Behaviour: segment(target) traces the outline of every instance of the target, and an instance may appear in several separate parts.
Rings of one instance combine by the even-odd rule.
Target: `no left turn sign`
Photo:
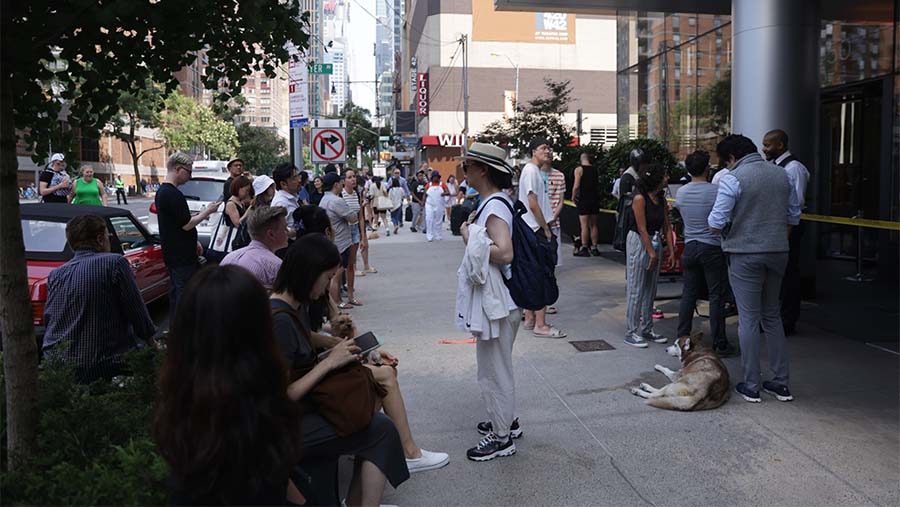
[[[344,163],[346,160],[346,132],[344,128],[315,128],[311,130],[312,135],[311,140],[311,162],[316,163]]]

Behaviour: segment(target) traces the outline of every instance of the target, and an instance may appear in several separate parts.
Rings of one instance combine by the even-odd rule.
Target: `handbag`
[[[632,208],[632,196],[623,196],[620,201],[620,208],[617,215],[615,233],[612,248],[625,253],[628,233],[634,220]]]
[[[209,250],[221,253],[228,253],[232,251],[232,241],[234,229],[227,214],[223,211],[220,216],[212,235],[210,239]]]
[[[239,226],[235,229],[234,238],[231,243],[232,251],[245,247],[250,244],[252,239],[250,236],[246,218],[241,221]]]
[[[306,398],[307,409],[311,409],[318,413],[334,428],[335,434],[341,437],[349,436],[367,428],[371,422],[379,400],[387,394],[386,390],[375,381],[371,371],[357,361],[351,363],[330,372],[318,383],[314,386]],[[288,314],[304,339],[309,340],[308,332],[301,322],[295,309],[275,309],[273,315],[283,313]],[[290,380],[294,381],[309,373],[319,361],[318,355],[314,363],[305,368],[291,369]]]

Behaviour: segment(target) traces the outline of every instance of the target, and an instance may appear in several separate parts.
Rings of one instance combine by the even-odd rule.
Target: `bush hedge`
[[[77,384],[72,370],[49,363],[39,374],[38,399],[39,409],[38,448],[36,454],[27,458],[16,470],[3,474],[0,484],[3,505],[166,505],[168,501],[165,485],[167,467],[157,453],[149,432],[156,391],[156,374],[162,357],[153,350],[133,352],[128,359],[135,375],[117,383],[98,381],[89,385]],[[5,384],[0,367],[0,415],[2,419],[2,466],[6,469],[7,453],[5,429]]]

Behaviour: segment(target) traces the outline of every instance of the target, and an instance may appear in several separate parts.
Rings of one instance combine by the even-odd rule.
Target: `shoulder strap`
[[[494,200],[498,200],[502,202],[509,210],[514,219],[516,215],[514,208],[506,200],[499,196],[495,196],[490,198],[482,204],[480,208],[476,214],[475,219],[477,220],[488,203]]]
[[[287,308],[280,308],[272,310],[272,314],[273,318],[278,315],[285,314],[289,316],[300,333],[305,339],[310,340],[310,334],[308,330],[304,327],[296,310]]]
[[[776,165],[778,165],[783,168],[787,168],[786,167],[790,162],[795,161],[799,161],[799,159],[792,154],[786,158],[779,163]]]

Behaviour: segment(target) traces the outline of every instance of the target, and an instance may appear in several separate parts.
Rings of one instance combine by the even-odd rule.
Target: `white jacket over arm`
[[[500,321],[508,316],[509,310],[506,298],[506,290],[503,277],[498,267],[490,263],[490,247],[493,243],[487,234],[486,228],[472,223],[469,227],[469,239],[463,259],[458,272],[458,284],[456,308],[456,322],[459,329],[481,335],[481,339],[488,340],[499,336]]]

